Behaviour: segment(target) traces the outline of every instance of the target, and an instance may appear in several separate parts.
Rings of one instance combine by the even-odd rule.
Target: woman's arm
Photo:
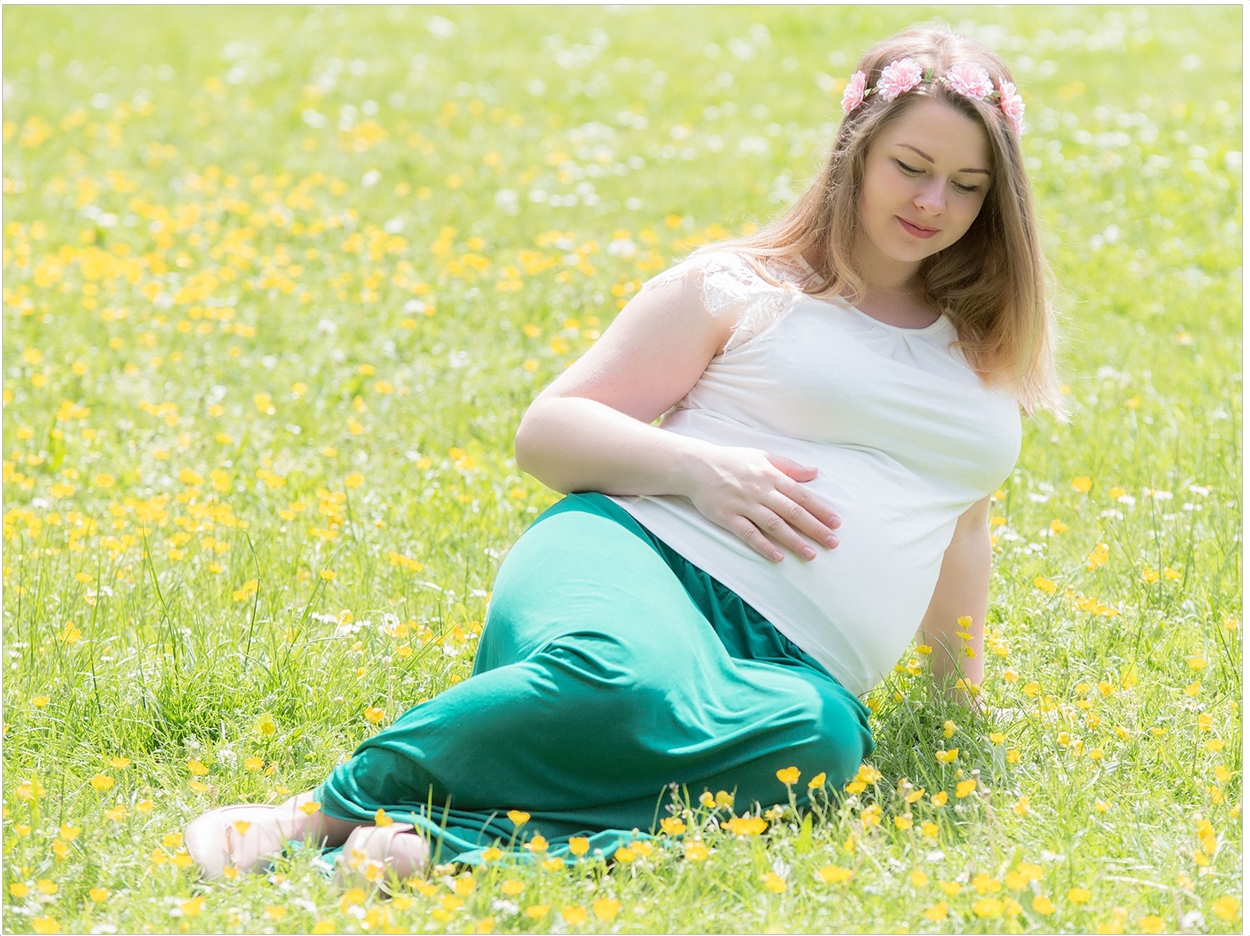
[[[961,679],[979,687],[984,675],[983,649],[992,549],[987,517],[990,497],[975,503],[959,517],[952,540],[945,551],[937,584],[917,635],[917,643],[931,646],[930,662],[936,686],[945,689]],[[974,696],[964,688],[956,688],[953,694],[962,701],[970,702]],[[972,622],[965,627],[959,624],[959,618],[968,618]]]
[[[555,490],[657,495],[672,494],[688,497],[704,516],[743,539],[764,557],[780,561],[780,546],[806,558],[815,558],[812,542],[828,549],[836,544],[837,514],[801,484],[815,477],[815,470],[756,449],[723,447],[662,430],[651,424],[689,392],[729,337],[734,321],[706,312],[692,283],[644,289],[625,307],[592,348],[543,391],[525,413],[514,442],[519,466]]]

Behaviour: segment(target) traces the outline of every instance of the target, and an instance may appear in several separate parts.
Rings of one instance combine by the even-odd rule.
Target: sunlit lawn
[[[4,777],[4,927],[6,931],[655,931],[1231,932],[1241,930],[1241,10],[1225,7],[480,7],[6,7],[4,14]],[[555,496],[515,467],[510,440],[527,401],[593,342],[641,283],[700,243],[760,224],[800,190],[826,147],[855,57],[876,38],[936,14],[988,41],[1012,64],[1027,104],[1025,145],[1065,319],[1064,375],[1074,418],[1030,420],[1020,462],[991,511],[996,554],[983,696],[996,720],[930,702],[924,654],[914,651],[870,698],[879,749],[853,784],[808,818],[768,803],[697,807],[629,852],[567,864],[502,857],[484,868],[441,867],[392,898],[335,889],[302,852],[263,875],[206,887],[196,881],[180,837],[187,820],[218,803],[279,800],[318,781],[360,740],[468,674],[494,571],[511,542]]]

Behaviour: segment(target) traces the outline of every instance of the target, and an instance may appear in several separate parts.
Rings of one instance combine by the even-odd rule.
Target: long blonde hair
[[[996,104],[960,94],[945,82],[927,81],[889,102],[874,93],[840,122],[828,161],[788,212],[755,233],[704,248],[735,251],[748,259],[818,257],[816,282],[806,288],[814,295],[841,296],[853,303],[863,298],[864,282],[851,257],[859,227],[859,211],[866,153],[880,132],[924,96],[940,100],[984,126],[992,152],[992,180],[978,218],[959,241],[925,260],[919,269],[927,301],[947,315],[958,333],[957,343],[971,365],[986,382],[1008,386],[1027,413],[1046,408],[1062,419],[1065,414],[1055,375],[1056,328],[1048,293],[1049,269],[1042,254],[1030,188],[1015,128]],[[875,44],[858,63],[872,89],[886,65],[909,56],[927,73],[942,75],[959,62],[984,66],[996,86],[1013,80],[1003,61],[979,43],[940,27],[916,27]]]

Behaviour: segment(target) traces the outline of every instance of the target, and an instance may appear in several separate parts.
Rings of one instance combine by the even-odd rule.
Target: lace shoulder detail
[[[743,256],[724,250],[692,257],[652,279],[645,288],[674,288],[679,280],[685,288],[697,287],[700,303],[711,316],[731,323],[731,331],[720,354],[728,354],[764,332],[778,321],[802,291],[799,285],[806,274],[798,265],[779,260],[755,261],[766,276]]]

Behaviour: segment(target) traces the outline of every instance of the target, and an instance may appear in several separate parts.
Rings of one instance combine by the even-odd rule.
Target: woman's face
[[[914,103],[878,135],[867,151],[860,201],[860,223],[854,253],[868,285],[902,287],[915,277],[923,260],[958,241],[974,222],[984,202],[991,180],[991,147],[983,125],[941,101],[926,97]]]

